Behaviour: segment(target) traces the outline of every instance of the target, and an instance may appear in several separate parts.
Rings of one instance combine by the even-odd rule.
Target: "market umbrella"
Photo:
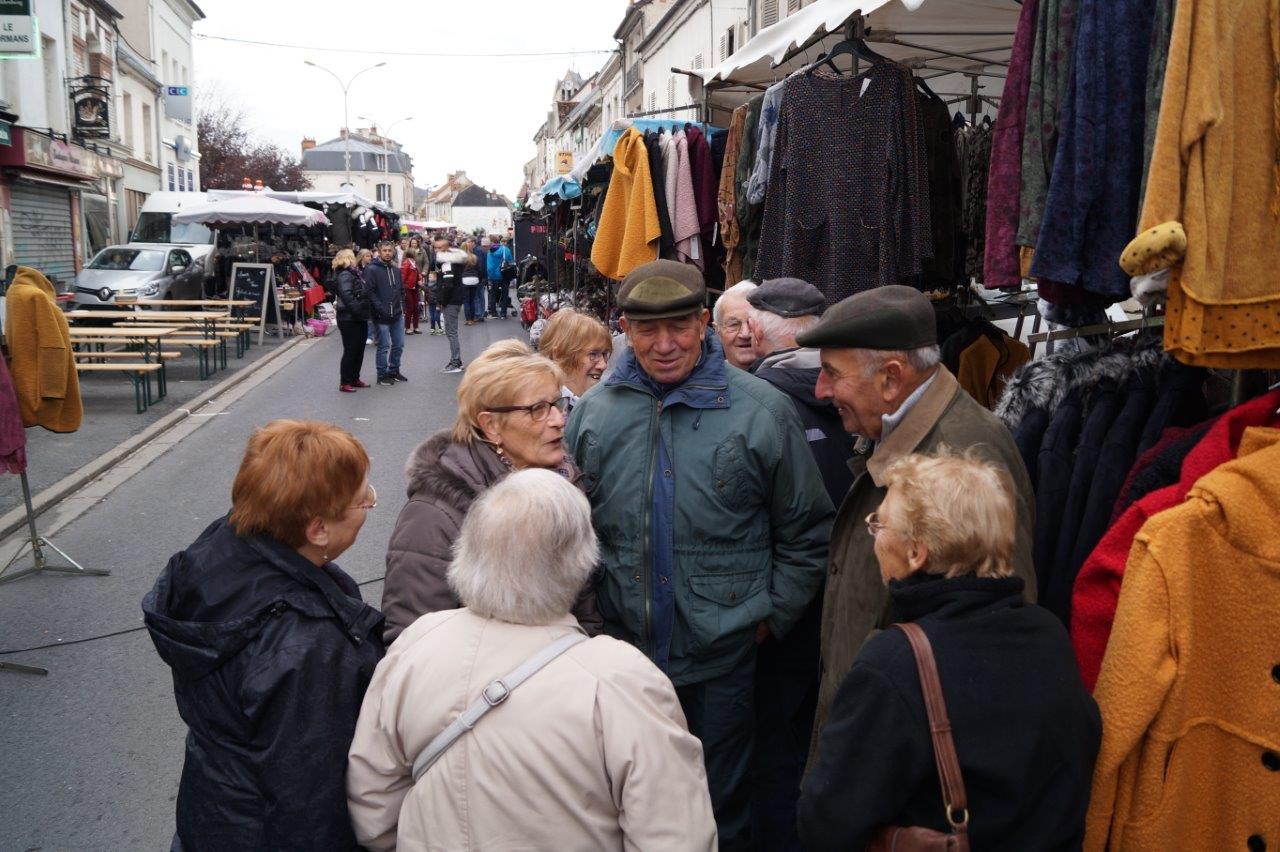
[[[177,224],[189,223],[218,226],[251,224],[255,226],[255,261],[258,253],[257,245],[260,241],[257,229],[262,225],[328,226],[330,222],[323,212],[301,205],[259,195],[246,195],[241,197],[226,198],[188,207],[173,215],[173,222]]]

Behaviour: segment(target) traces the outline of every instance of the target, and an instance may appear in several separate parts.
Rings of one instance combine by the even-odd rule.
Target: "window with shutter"
[[[779,14],[778,0],[763,0],[762,4],[761,23],[761,27],[768,27],[777,23],[779,18]]]
[[[693,59],[692,66],[694,70],[702,69],[704,66],[704,57],[702,53],[698,53]]]
[[[668,108],[673,108],[675,105],[675,81],[674,77],[669,77],[667,89],[667,102]]]
[[[719,42],[719,60],[723,61],[728,57],[727,48],[727,35],[721,35]]]
[[[802,4],[802,0],[788,0],[787,5],[787,15],[793,14],[801,8]]]
[[[655,111],[657,108],[656,104],[656,100],[657,92],[649,92],[649,111]]]

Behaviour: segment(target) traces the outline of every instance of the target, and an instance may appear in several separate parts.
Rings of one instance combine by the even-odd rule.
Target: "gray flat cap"
[[[938,344],[935,313],[930,302],[921,292],[905,285],[889,285],[856,294],[839,302],[826,311],[818,325],[796,336],[800,346],[814,348],[856,348],[882,350],[909,350]]]
[[[825,306],[825,299],[822,293],[813,285],[801,279],[795,278],[777,278],[766,280],[746,297],[748,302],[758,310],[775,314],[787,318],[806,316],[821,316]]]
[[[624,316],[633,319],[656,319],[686,316],[705,306],[706,300],[705,281],[701,272],[694,266],[666,259],[660,259],[638,266],[624,278],[618,292],[618,305]]]

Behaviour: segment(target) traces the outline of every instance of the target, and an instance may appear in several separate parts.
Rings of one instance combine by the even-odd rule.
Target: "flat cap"
[[[702,274],[696,267],[671,260],[660,259],[638,266],[624,278],[618,292],[618,304],[623,315],[633,319],[658,319],[685,316],[706,306],[706,287]]]
[[[881,350],[909,350],[938,344],[935,313],[927,297],[909,286],[890,285],[856,294],[839,302],[826,311],[818,325],[796,336],[800,346],[812,348],[857,348]]]
[[[825,306],[825,297],[815,286],[801,279],[795,278],[777,278],[766,280],[746,297],[748,302],[758,310],[775,314],[785,318],[792,318],[804,316],[821,316]]]

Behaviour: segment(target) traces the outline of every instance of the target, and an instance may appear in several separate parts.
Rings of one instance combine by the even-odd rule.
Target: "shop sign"
[[[95,77],[87,77],[72,81],[80,84],[70,90],[75,136],[82,138],[110,138],[110,96],[106,84],[110,81]]]
[[[90,152],[83,148],[37,133],[23,132],[25,161],[27,165],[81,177],[97,177],[95,164],[89,162]]]
[[[559,151],[556,155],[556,165],[557,173],[561,175],[569,174],[573,169],[574,159],[574,155],[572,151]]]
[[[36,22],[31,9],[31,0],[0,0],[0,55],[23,56],[37,55],[39,48],[39,41],[36,30]]]
[[[12,142],[12,126],[10,122],[0,120],[0,145],[7,146],[11,146]]]
[[[192,123],[191,87],[185,86],[165,86],[164,91],[164,103],[166,116],[170,119]]]

